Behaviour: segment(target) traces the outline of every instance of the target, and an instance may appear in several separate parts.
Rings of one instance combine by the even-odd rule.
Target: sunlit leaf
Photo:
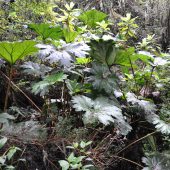
[[[8,152],[7,155],[8,160],[12,160],[11,159],[17,151],[21,151],[21,149],[17,147],[11,147]]]
[[[25,40],[27,41],[19,42],[0,42],[0,57],[2,58],[8,62],[12,65],[15,64],[16,61],[34,53],[38,51],[38,48],[35,47],[36,43],[35,41]]]
[[[7,140],[6,136],[5,138],[4,136],[1,140],[0,138],[0,149],[6,144]]]
[[[49,38],[56,40],[59,40],[63,35],[62,30],[60,26],[56,27],[51,27],[50,24],[47,24],[44,23],[40,24],[30,24],[29,27],[30,29],[34,30],[37,34],[41,36],[44,41],[46,39]]]
[[[84,23],[90,27],[95,28],[93,27],[97,26],[97,23],[95,22],[100,22],[105,19],[106,19],[107,15],[105,13],[98,11],[94,9],[92,10],[90,10],[85,12],[79,16],[79,19],[84,22]]]
[[[62,170],[68,170],[69,168],[69,163],[65,160],[61,160],[59,161],[58,161],[60,165],[62,168]]]

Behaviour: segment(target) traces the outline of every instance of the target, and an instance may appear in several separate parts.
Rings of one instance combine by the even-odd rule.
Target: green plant
[[[139,42],[137,48],[141,50],[148,51],[156,55],[159,55],[160,51],[160,46],[156,43],[155,36],[156,35],[147,35],[147,37],[142,39],[142,42]]]
[[[41,96],[44,96],[48,93],[51,86],[59,82],[63,82],[67,77],[67,75],[62,72],[59,72],[59,73],[46,76],[43,80],[39,82],[34,84],[32,88],[32,92],[36,94],[40,93]]]
[[[88,164],[83,161],[87,160],[85,161],[90,160],[92,160],[87,156],[89,156],[91,152],[90,151],[86,151],[88,146],[92,143],[92,141],[86,142],[82,141],[79,143],[73,143],[73,145],[72,146],[68,146],[66,147],[73,150],[73,152],[65,159],[67,160],[60,160],[59,163],[62,168],[62,170],[74,169],[81,170],[89,170],[90,167],[93,167],[93,165],[88,163]],[[75,153],[79,154],[77,155],[79,156],[75,156]]]
[[[13,65],[20,59],[22,59],[27,56],[33,54],[39,50],[35,47],[36,43],[35,41],[30,41],[26,40],[28,41],[18,42],[0,42],[0,57],[7,61],[8,62],[10,66],[9,71],[9,80],[6,93],[4,108],[4,111],[6,111],[8,103],[8,97],[10,89],[11,82],[12,78],[13,70]]]
[[[90,83],[91,81],[94,88],[95,89],[101,92],[103,89],[106,93],[110,94],[113,94],[114,91],[118,89],[119,89],[117,82],[118,79],[117,78],[115,74],[110,70],[109,69],[107,66],[103,65],[102,66],[99,64],[93,63],[92,67],[90,71],[90,72],[92,75],[88,77],[88,80]]]
[[[170,166],[170,162],[169,160],[170,154],[165,152],[163,153],[162,153],[156,152],[158,153],[154,153],[154,154],[147,157],[143,157],[142,160],[142,161],[146,166],[146,167],[142,169],[144,170],[154,170],[152,169],[161,170],[168,170]]]
[[[73,104],[74,104],[73,106],[76,110],[77,111],[84,111],[85,113],[83,119],[84,123],[87,124],[93,124],[97,121],[98,121],[105,125],[110,125],[108,124],[114,123],[115,127],[118,129],[118,133],[122,134],[123,135],[127,135],[130,130],[131,132],[131,126],[125,121],[120,108],[116,102],[112,100],[110,100],[105,97],[99,97],[94,100],[85,96],[80,96],[80,95],[78,96],[74,96],[72,100]]]
[[[11,166],[9,162],[13,159],[12,158],[14,157],[14,155],[17,151],[21,151],[21,149],[17,147],[13,146],[9,148],[2,154],[4,155],[0,156],[0,169],[13,170],[16,168],[11,164]],[[0,139],[0,149],[2,149],[7,142],[7,138],[5,137],[4,137]]]
[[[107,15],[105,13],[98,11],[94,9],[92,10],[90,10],[83,13],[79,16],[79,19],[84,22],[87,26],[91,28],[95,28],[99,23],[100,22],[101,22],[106,19]]]
[[[81,11],[80,9],[74,9],[74,5],[76,5],[72,2],[69,4],[64,5],[65,9],[63,9],[59,8],[59,10],[65,15],[58,14],[57,22],[58,21],[62,23],[64,28],[66,28],[69,32],[73,32],[75,29],[75,20],[79,19],[77,17],[80,15]]]
[[[40,35],[43,41],[44,41],[48,38],[49,38],[56,40],[60,40],[58,39],[62,38],[63,35],[62,30],[60,26],[54,27],[53,28],[50,24],[46,24],[42,23],[40,24],[29,24],[29,28],[33,30],[39,35]]]
[[[131,18],[131,14],[129,12],[128,14],[127,12],[126,17],[122,17],[120,22],[118,24],[120,33],[123,38],[123,39],[127,40],[131,37],[136,37],[135,32],[136,32],[136,28],[138,28],[138,26],[135,22],[135,21],[137,17],[135,18]]]

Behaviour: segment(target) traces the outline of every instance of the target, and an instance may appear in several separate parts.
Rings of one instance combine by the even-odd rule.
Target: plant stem
[[[129,159],[127,159],[123,157],[115,156],[113,155],[114,158],[118,158],[118,159],[126,161],[136,165],[141,168],[144,168],[142,165]]]
[[[121,150],[116,153],[117,155],[121,153],[125,150],[129,148],[131,146],[146,138],[158,132],[156,131],[153,132],[148,134],[136,140],[125,147]]]
[[[152,66],[151,72],[149,80],[146,81],[146,85],[144,89],[144,97],[146,97],[146,91],[150,86],[152,82],[152,78],[155,67],[156,66]]]
[[[14,87],[25,96],[36,109],[41,113],[42,113],[42,111],[34,102],[25,92],[18,87],[15,83],[9,80],[11,79],[5,75],[1,70],[0,73],[9,81],[10,81],[10,83],[11,87]]]
[[[130,56],[128,56],[131,67],[134,80],[135,81],[136,91],[138,94],[138,90],[137,83],[134,70],[131,59],[130,60]]]
[[[5,113],[7,109],[9,96],[11,84],[12,78],[12,74],[13,68],[11,64],[9,74],[9,78],[7,88],[5,99],[4,107],[4,111]]]

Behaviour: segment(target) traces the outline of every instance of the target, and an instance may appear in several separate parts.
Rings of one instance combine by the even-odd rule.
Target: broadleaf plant
[[[142,170],[169,170],[170,164],[170,154],[166,152],[161,153],[157,152],[159,153],[154,153],[153,155],[145,157],[142,158],[142,162],[146,165]]]
[[[39,55],[40,53],[41,58],[43,58],[43,60],[48,61],[52,64],[53,63],[58,63],[58,61],[61,65],[69,67],[71,64],[71,62],[75,60],[75,57],[85,57],[90,49],[88,45],[87,44],[83,42],[79,42],[69,43],[68,44],[62,41],[61,40],[61,45],[57,47],[51,45],[39,44],[38,43],[37,47],[40,48]]]
[[[49,24],[42,23],[40,24],[31,24],[30,23],[29,28],[35,31],[38,35],[42,37],[43,40],[47,40],[45,39],[49,38],[56,40],[60,40],[58,39],[62,38],[63,34],[62,30],[60,26],[54,27],[53,27]]]
[[[109,66],[113,64],[115,60],[116,55],[116,51],[115,42],[112,40],[105,41],[102,39],[98,39],[100,40],[91,40],[91,42],[89,44],[91,48],[90,54],[92,58],[101,63],[102,64],[108,65]]]
[[[8,62],[8,63],[12,65],[16,63],[17,60],[22,59],[27,56],[33,54],[38,51],[38,47],[37,49],[35,46],[37,43],[34,41],[28,40],[26,40],[22,42],[17,41],[19,42],[0,42],[0,58],[2,58]]]
[[[126,122],[124,118],[121,110],[118,106],[114,101],[110,101],[108,98],[104,97],[99,97],[94,100],[93,100],[90,98],[85,96],[77,95],[78,96],[74,96],[72,100],[73,104],[73,106],[76,110],[77,111],[84,111],[85,113],[83,117],[83,120],[85,124],[92,124],[98,122],[100,122],[106,126],[107,125],[111,125],[109,124],[114,123],[115,127],[119,130],[119,133],[123,135],[127,135],[130,130],[132,129],[130,125]]]
[[[58,82],[62,82],[63,80],[67,78],[67,74],[66,76],[63,72],[61,72],[47,76],[41,81],[37,83],[35,83],[32,87],[32,92],[36,94],[40,93],[41,96],[44,96],[48,91],[49,93],[49,88],[53,85]]]
[[[111,72],[108,67],[104,65],[100,65],[96,63],[93,63],[91,70],[90,68],[90,73],[92,74],[89,78],[88,76],[88,81],[92,83],[93,87],[99,91],[105,90],[104,91],[109,94],[112,93],[113,93],[114,90],[118,89],[117,79],[114,73]]]
[[[2,58],[8,62],[10,66],[9,76],[9,80],[6,93],[4,108],[4,111],[6,111],[8,103],[8,95],[10,91],[10,84],[12,79],[13,65],[20,59],[22,59],[27,56],[33,54],[39,50],[37,49],[39,48],[35,47],[36,43],[35,41],[27,40],[20,42],[0,42],[0,58]]]
[[[156,114],[157,109],[155,104],[149,101],[143,100],[138,99],[136,95],[132,93],[131,94],[130,92],[126,94],[127,100],[130,103],[135,106],[135,105],[142,110],[143,115],[146,119],[148,122],[153,124],[157,130],[158,131],[162,133],[163,134],[170,134],[170,126],[169,122],[167,122],[163,120],[162,121],[160,116]]]
[[[83,13],[79,16],[79,19],[82,21],[88,26],[92,28],[96,27],[97,26],[97,22],[100,22],[106,19],[107,15],[105,13],[98,11],[94,9],[87,11]]]

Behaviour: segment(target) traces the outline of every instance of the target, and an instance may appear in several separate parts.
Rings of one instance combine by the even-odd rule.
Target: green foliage
[[[124,140],[129,140],[128,134],[132,129],[131,124],[135,124],[134,131],[130,135],[134,139],[150,133],[150,126],[140,134],[142,126],[141,125],[145,120],[154,125],[156,130],[163,136],[170,134],[169,97],[169,55],[162,54],[153,36],[149,35],[137,44],[133,41],[136,36],[136,30],[138,26],[135,23],[136,18],[132,18],[129,13],[118,22],[119,32],[114,31],[114,34],[109,30],[115,25],[107,20],[107,15],[94,9],[88,11],[84,11],[77,9],[73,2],[65,5],[53,2],[47,3],[41,0],[23,1],[17,0],[12,4],[7,2],[8,11],[0,10],[0,14],[7,20],[0,19],[2,29],[0,33],[3,35],[1,39],[16,40],[13,42],[0,42],[0,57],[4,60],[0,60],[1,73],[7,75],[8,69],[4,63],[5,59],[11,66],[7,90],[7,98],[10,93],[10,86],[14,86],[11,95],[11,105],[21,105],[17,98],[18,90],[27,96],[30,92],[31,87],[34,94],[28,95],[27,99],[33,104],[32,97],[40,97],[44,104],[42,108],[38,101],[34,100],[43,113],[29,114],[26,108],[22,113],[16,106],[6,111],[10,112],[0,114],[0,121],[3,125],[1,131],[2,135],[14,136],[24,141],[47,139],[52,135],[62,137],[70,141],[81,141],[80,143],[76,142],[71,146],[65,148],[63,142],[63,153],[65,153],[65,160],[58,161],[63,170],[72,169],[82,169],[86,170],[90,169],[92,158],[95,158],[92,164],[102,164],[102,169],[109,165],[112,155],[116,153],[119,149],[115,147],[119,143],[125,144]],[[168,153],[162,152],[161,156],[153,155],[148,155],[143,161],[146,165],[145,169],[166,169],[169,162],[166,157]],[[6,162],[10,162],[15,152],[19,150],[17,147],[11,147],[0,159],[4,169]],[[156,150],[158,148],[156,135],[155,140],[150,140],[150,144]],[[0,148],[2,148],[8,139],[4,138],[0,141]],[[35,38],[39,43],[29,40],[17,42],[18,39],[31,39]],[[95,141],[94,145],[90,146],[91,142],[84,142],[83,140],[91,140],[91,136]],[[29,56],[25,62],[16,62],[27,56]],[[0,81],[0,85],[5,89],[4,81]],[[15,117],[9,114],[13,108]],[[92,147],[92,155],[89,151],[89,146]],[[165,150],[163,143],[160,150]],[[36,56],[32,55],[38,51],[39,47],[39,52]],[[16,68],[11,67],[16,63]],[[37,119],[41,120],[42,126]],[[5,106],[9,106],[8,101]],[[35,120],[26,120],[30,118]],[[36,39],[35,32],[38,36]],[[2,101],[0,105],[4,105]],[[15,123],[11,121],[15,119]],[[48,132],[52,129],[53,132]]]
[[[106,19],[107,15],[105,13],[98,11],[94,9],[92,10],[90,10],[83,13],[79,16],[79,19],[84,22],[87,26],[93,28],[97,26],[97,22],[100,22]]]
[[[89,154],[92,152],[86,151],[88,146],[93,142],[91,141],[87,142],[81,141],[80,144],[76,142],[75,144],[74,142],[72,146],[67,146],[67,148],[73,149],[74,152],[70,152],[72,153],[65,159],[67,160],[60,160],[59,163],[62,168],[62,170],[74,169],[89,170],[88,168],[93,167],[93,165],[91,164],[86,164],[82,162],[87,159]],[[73,153],[77,151],[79,151],[79,155],[81,156],[75,156],[75,153]]]
[[[152,169],[159,170],[169,170],[170,164],[170,154],[165,152],[163,153],[155,153],[155,154],[151,156],[145,157],[142,158],[142,162],[148,167],[143,168],[143,170],[154,170]]]
[[[114,73],[110,71],[108,67],[104,65],[93,63],[92,67],[90,71],[92,75],[87,79],[89,80],[87,81],[92,82],[93,87],[99,91],[105,90],[104,91],[109,94],[110,94],[114,92],[114,90],[118,89],[117,79]]]
[[[84,123],[87,124],[92,124],[98,121],[105,125],[110,125],[108,124],[114,123],[114,124],[121,134],[126,135],[131,130],[131,126],[126,122],[125,121],[121,110],[115,102],[108,99],[104,97],[99,97],[94,100],[85,96],[81,96],[79,95],[73,97],[72,101],[74,105],[73,106],[76,110],[77,111],[84,111],[85,113],[83,119]]]
[[[107,21],[104,20],[100,22],[96,22],[97,25],[99,25],[95,27],[100,30],[101,34],[102,33],[106,31],[109,31],[110,30],[109,25],[111,25],[111,23]]]
[[[49,92],[49,88],[53,85],[58,82],[63,82],[63,80],[67,78],[67,74],[66,76],[63,72],[58,72],[60,73],[50,75],[45,77],[42,81],[39,82],[34,84],[32,88],[32,92],[36,94],[40,93],[41,96],[43,96],[47,93]]]
[[[112,40],[105,41],[102,39],[97,40],[99,41],[93,40],[91,40],[90,44],[89,44],[91,48],[91,52],[90,54],[92,57],[94,59],[102,64],[105,64],[109,66],[113,64],[116,56],[116,51],[115,42]]]
[[[15,169],[15,167],[11,165],[8,164],[10,164],[10,160],[14,157],[14,155],[17,151],[21,151],[21,149],[17,147],[13,146],[9,148],[2,154],[4,155],[0,156],[0,168],[3,169],[10,170]],[[5,137],[4,137],[0,139],[0,149],[4,147],[7,142],[7,138]]]
[[[160,48],[158,44],[156,42],[155,37],[154,39],[155,35],[147,35],[147,37],[142,39],[142,42],[139,42],[138,45],[138,49],[146,51],[148,51],[155,54],[155,55],[159,54],[160,50]]]
[[[65,40],[67,43],[74,42],[75,38],[77,37],[79,33],[74,31],[69,31],[66,29],[64,29],[63,32]]]
[[[47,1],[41,0],[38,1],[34,0],[27,1],[19,0],[15,0],[15,2],[13,3],[11,3],[11,14],[12,20],[17,21],[24,22],[25,24],[26,20],[28,23],[33,22],[45,22],[50,21],[55,22],[56,20],[56,14],[53,10],[53,9],[56,5],[54,0]]]
[[[170,111],[168,106],[167,105],[163,105],[161,109],[160,110],[159,116],[154,116],[152,120],[153,125],[154,124],[156,129],[163,134],[168,135],[170,134]]]
[[[58,39],[62,38],[63,35],[62,30],[60,26],[54,27],[53,28],[50,24],[46,24],[42,23],[40,24],[29,24],[29,28],[33,30],[39,35],[41,36],[43,40],[47,40],[45,39],[49,38],[56,40],[60,40]]]
[[[20,59],[22,59],[27,56],[33,54],[39,50],[35,47],[36,43],[35,41],[31,41],[25,40],[27,41],[19,42],[0,42],[0,57],[7,61],[8,62],[12,65],[15,64],[16,61]]]
[[[62,13],[63,14],[58,14],[58,16],[57,21],[58,21],[62,23],[65,29],[66,28],[68,31],[73,32],[75,29],[75,21],[79,18],[77,18],[80,14],[81,10],[79,9],[74,9],[74,3],[72,2],[69,4],[64,5],[65,9],[63,9],[59,8],[59,9]]]
[[[6,144],[7,140],[6,136],[5,138],[4,136],[1,140],[0,138],[0,149]]]
[[[149,101],[143,100],[139,100],[135,94],[131,93],[127,93],[126,98],[127,96],[127,101],[132,104],[135,105],[141,109],[142,109],[142,113],[143,111],[145,118],[146,116],[147,121],[153,124],[154,124],[156,129],[163,134],[170,134],[170,130],[169,117],[165,120],[161,120],[161,117],[155,114],[157,109],[156,106],[156,105]],[[166,115],[167,116],[169,115],[169,111]]]
[[[10,115],[7,113],[1,113],[0,116],[0,123],[4,123],[8,124],[9,119],[10,120],[14,120],[16,118],[14,116]]]
[[[132,20],[131,15],[132,14],[128,13],[127,12],[126,17],[122,17],[121,20],[122,21],[118,23],[120,33],[123,37],[126,41],[127,40],[131,37],[136,37],[135,34],[136,28],[138,28],[138,25],[136,24],[135,23],[136,18],[133,18]]]
[[[68,89],[70,94],[70,95],[74,96],[73,95],[81,93],[90,93],[91,91],[91,84],[90,83],[86,83],[82,84],[77,82],[77,80],[67,80],[66,83]]]
[[[83,57],[81,58],[76,58],[76,64],[83,65],[89,64],[92,60],[90,59],[92,58],[86,57],[88,58]]]

